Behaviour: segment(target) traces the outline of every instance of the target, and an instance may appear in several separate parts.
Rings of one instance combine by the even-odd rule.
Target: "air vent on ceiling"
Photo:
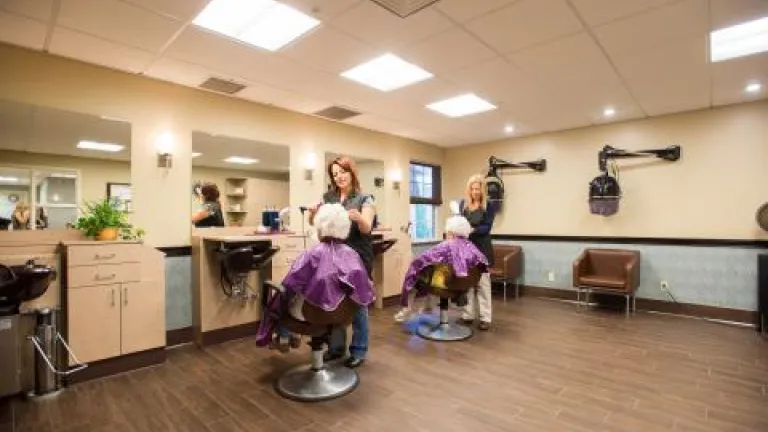
[[[314,113],[314,115],[337,121],[342,121],[355,116],[360,115],[360,113],[343,107],[337,106],[331,106],[323,109]]]
[[[402,18],[405,18],[417,12],[434,4],[440,0],[371,0],[386,9]]]
[[[231,81],[229,81],[213,77],[211,77],[198,86],[201,88],[217,92],[228,94],[234,94],[244,89],[247,86]]]

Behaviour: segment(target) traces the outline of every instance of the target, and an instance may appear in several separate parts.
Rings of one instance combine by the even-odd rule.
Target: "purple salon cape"
[[[257,335],[257,345],[262,346],[269,344],[276,324],[284,308],[282,302],[296,295],[302,296],[304,301],[325,311],[332,311],[337,309],[345,297],[349,296],[356,303],[364,307],[372,303],[375,298],[373,283],[369,278],[361,257],[350,247],[340,241],[323,241],[301,254],[293,264],[282,282],[286,295],[268,299],[267,309],[263,314]]]
[[[401,305],[408,306],[408,293],[414,286],[421,271],[433,264],[447,264],[452,266],[454,273],[457,277],[466,277],[470,269],[477,266],[481,266],[486,273],[488,266],[488,260],[478,248],[466,238],[459,237],[454,239],[444,241],[426,250],[412,261],[407,272],[402,286]],[[417,293],[418,297],[425,293]]]

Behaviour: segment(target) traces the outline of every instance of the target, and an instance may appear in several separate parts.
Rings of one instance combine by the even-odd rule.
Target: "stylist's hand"
[[[348,211],[348,214],[351,221],[356,222],[360,222],[362,219],[362,215],[358,210],[354,209]]]
[[[308,212],[309,211],[311,215],[314,215],[318,210],[321,204],[322,203],[319,203],[313,206],[308,208]]]

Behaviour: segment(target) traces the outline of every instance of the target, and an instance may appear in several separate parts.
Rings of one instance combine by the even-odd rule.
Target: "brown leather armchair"
[[[586,291],[586,304],[589,304],[589,296],[592,291],[620,295],[624,296],[626,300],[626,313],[629,314],[630,308],[630,300],[632,300],[632,311],[635,311],[635,294],[640,282],[640,252],[636,250],[604,249],[597,248],[586,248],[573,263],[573,285],[577,290],[578,305],[581,305],[581,293]]]
[[[510,283],[515,283],[515,298],[519,298],[519,279],[522,274],[522,262],[523,258],[522,247],[515,245],[493,245],[494,263],[490,270],[491,283],[503,283],[504,301],[506,302],[507,285]]]

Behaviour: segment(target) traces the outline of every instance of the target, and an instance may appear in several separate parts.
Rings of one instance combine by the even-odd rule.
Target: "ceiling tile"
[[[153,54],[145,51],[125,46],[67,29],[57,27],[54,31],[50,48],[51,53],[60,55],[91,63],[135,73],[140,72],[153,59]]]
[[[168,58],[161,58],[152,64],[144,73],[147,76],[162,80],[192,87],[196,87],[210,77],[215,76],[218,78],[227,79],[216,72],[211,71],[199,66]]]
[[[713,105],[723,105],[750,101],[768,97],[768,53],[744,57],[716,63],[711,66],[712,70]],[[745,92],[746,85],[754,82],[761,83],[763,88],[760,94],[750,94]]]
[[[342,32],[327,26],[321,26],[314,31],[282,50],[282,54],[301,63],[308,64],[323,70],[337,74],[384,53]]]
[[[478,1],[456,0],[441,0],[435,4],[438,9],[447,15],[452,19],[458,22],[465,22],[472,19],[489,13],[502,8],[518,0],[486,0]]]
[[[43,49],[47,32],[47,25],[43,22],[12,14],[6,12],[0,11],[0,41],[8,43],[38,50]]]
[[[707,35],[709,18],[707,13],[706,0],[684,0],[639,14],[598,27],[594,31],[599,42],[611,57],[620,54],[662,46],[682,39]]]
[[[614,61],[620,73],[646,113],[650,115],[659,115],[708,107],[710,100],[710,75],[707,54],[707,36],[702,36],[668,43],[664,45],[632,53],[626,53],[615,57]]]
[[[507,53],[519,50],[523,48],[577,32],[582,29],[582,25],[564,0],[522,0],[505,8],[469,22],[465,27],[501,53]]]
[[[453,23],[430,7],[406,18],[401,18],[371,1],[364,1],[330,22],[332,26],[371,44],[376,47],[390,50],[417,42],[451,27]]]
[[[53,6],[55,0],[0,0],[0,9],[27,17],[47,22],[50,20]]]
[[[768,1],[764,0],[711,0],[711,30],[719,29],[759,18],[768,16]]]
[[[609,22],[643,12],[677,0],[635,0],[627,1],[605,0],[571,0],[572,3],[589,26],[595,26],[605,24]]]
[[[85,33],[115,42],[153,52],[159,51],[182,25],[178,22],[155,14],[146,10],[115,0],[69,0],[62,3],[57,24],[80,32]]]
[[[536,81],[508,61],[502,58],[496,58],[448,75],[447,80],[456,86],[457,92],[476,92],[479,96],[493,99],[492,103],[504,102],[507,109],[514,113],[525,109],[527,103],[538,98],[541,94]]]
[[[362,114],[360,115],[346,120],[342,123],[347,123],[372,130],[409,138],[415,135],[423,134],[423,132],[417,132],[409,125],[380,116],[371,114]]]
[[[282,2],[291,6],[309,15],[314,17],[322,22],[327,22],[340,15],[362,1],[370,1],[368,0],[281,0]]]
[[[168,17],[185,22],[193,19],[203,10],[210,0],[121,0],[125,2],[134,4]]]
[[[450,71],[454,71],[495,57],[496,53],[487,47],[463,29],[457,27],[435,35],[426,40],[407,48],[402,51],[403,58],[435,74],[439,75]]]
[[[312,113],[332,105],[329,101],[316,100],[294,92],[280,89],[258,83],[248,82],[246,88],[237,94],[237,97],[248,100],[264,104],[272,105],[298,112],[305,113]]]

